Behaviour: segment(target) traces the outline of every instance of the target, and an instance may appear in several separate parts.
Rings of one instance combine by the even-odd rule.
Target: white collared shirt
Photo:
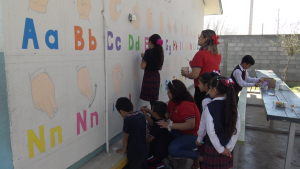
[[[244,87],[250,87],[255,86],[255,82],[256,84],[259,80],[258,78],[254,78],[250,77],[248,71],[244,69],[243,68],[239,63],[239,66],[241,70],[237,69],[233,72],[233,75],[236,80],[236,82],[237,82],[239,86]],[[244,70],[246,71],[245,80],[242,79],[242,71]]]
[[[237,141],[240,131],[240,116],[238,111],[237,110],[238,116],[236,126],[237,131],[235,135],[232,135],[231,139],[230,140],[226,146],[222,146],[219,139],[216,134],[215,131],[213,120],[213,119],[209,111],[208,107],[206,107],[203,113],[201,118],[200,125],[198,132],[197,131],[198,136],[197,140],[200,144],[202,142],[204,137],[206,134],[207,133],[214,147],[219,153],[223,153],[226,147],[231,153]],[[216,100],[224,100],[226,99],[225,95],[224,97],[218,97],[213,99],[212,102]]]

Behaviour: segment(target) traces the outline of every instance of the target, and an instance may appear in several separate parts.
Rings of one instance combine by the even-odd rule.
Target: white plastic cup
[[[189,72],[189,67],[182,67],[182,70]]]
[[[264,85],[264,90],[268,90],[268,85]]]
[[[284,86],[284,84],[279,84],[279,89],[282,90],[283,90]]]

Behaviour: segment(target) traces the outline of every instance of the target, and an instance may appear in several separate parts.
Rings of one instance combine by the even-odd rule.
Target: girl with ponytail
[[[140,98],[145,101],[149,101],[152,109],[153,103],[157,101],[158,100],[160,84],[160,75],[159,70],[161,70],[163,65],[164,59],[164,55],[162,45],[163,45],[163,41],[159,35],[157,34],[153,34],[153,35],[149,37],[148,48],[150,48],[145,51],[146,52],[141,54],[142,60],[141,65],[141,69],[145,70],[144,71],[144,74],[141,91]],[[152,126],[153,122],[154,119],[149,118],[149,116],[145,116],[150,125]]]
[[[205,116],[205,123],[200,122],[200,125],[198,133],[198,137],[196,143],[197,145],[201,145],[202,140],[204,143],[203,160],[201,165],[201,169],[208,169],[221,168],[228,169],[233,167],[233,158],[232,151],[237,141],[240,130],[240,120],[239,113],[237,109],[236,99],[235,92],[233,87],[234,83],[231,78],[226,78],[221,76],[217,76],[212,79],[209,86],[209,91],[210,97],[214,99],[208,104],[203,113],[201,120]]]

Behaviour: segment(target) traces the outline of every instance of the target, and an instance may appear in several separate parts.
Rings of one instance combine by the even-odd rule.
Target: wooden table
[[[276,81],[276,86],[274,90],[267,90],[267,91],[262,88],[260,89],[266,113],[267,119],[267,120],[271,120],[270,127],[272,128],[273,124],[272,120],[285,121],[289,122],[290,124],[288,141],[286,154],[286,158],[284,167],[285,169],[289,169],[291,165],[292,155],[296,126],[297,123],[300,123],[300,100],[290,89],[273,71],[269,70],[256,70],[256,74],[258,78],[265,77],[271,77],[275,79]],[[279,101],[287,102],[287,104],[286,108],[279,107],[275,107],[273,103],[274,100]],[[284,86],[283,90],[278,90],[279,88],[279,84],[284,84]],[[274,93],[277,95],[275,96],[271,96],[267,93]],[[291,105],[295,105],[295,108],[292,108]]]

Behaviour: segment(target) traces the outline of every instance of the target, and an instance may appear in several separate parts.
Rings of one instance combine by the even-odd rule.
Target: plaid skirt
[[[160,75],[158,71],[149,71],[145,70],[143,80],[141,92],[140,97],[142,100],[149,101],[153,102],[158,100],[160,84]]]
[[[232,152],[232,157],[228,157],[224,155],[218,153],[214,147],[212,146],[214,145],[209,145],[205,144],[204,147],[203,155],[203,159],[201,167],[201,169],[228,169],[233,167],[233,154]]]

